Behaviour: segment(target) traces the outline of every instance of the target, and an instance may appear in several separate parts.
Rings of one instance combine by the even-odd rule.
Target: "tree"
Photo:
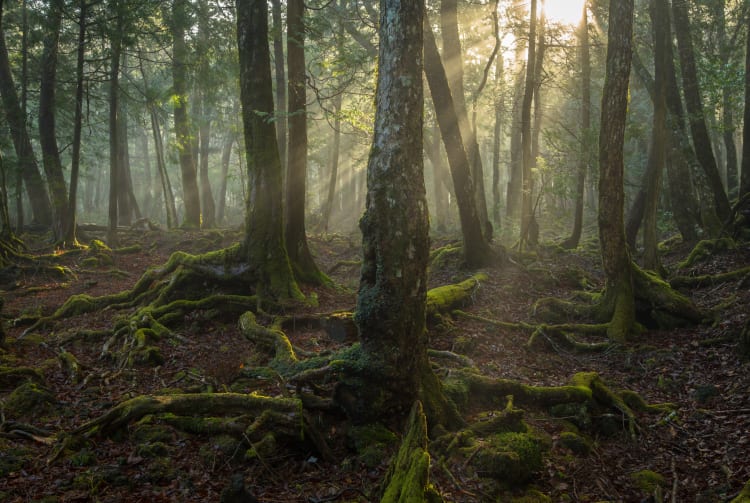
[[[30,200],[34,221],[39,224],[47,226],[51,225],[53,221],[53,214],[48,192],[40,173],[27,128],[25,114],[18,97],[14,83],[5,38],[5,33],[2,25],[4,1],[0,1],[0,93],[6,118],[10,131],[19,165],[19,169],[23,176],[24,183]]]
[[[257,273],[258,295],[267,295],[277,299],[301,299],[302,295],[293,276],[284,240],[283,226],[281,165],[275,129],[269,119],[274,113],[268,38],[267,0],[237,0],[237,34],[240,64],[240,92],[248,181],[248,196],[246,206],[245,236],[240,253]]]
[[[272,16],[273,26],[272,30],[274,62],[274,73],[276,85],[276,91],[275,95],[277,112],[284,113],[287,108],[286,88],[287,86],[285,74],[284,61],[283,32],[282,23],[281,0],[272,0]],[[286,167],[287,163],[287,122],[283,117],[278,117],[275,122],[281,162],[282,168]]]
[[[722,222],[726,222],[729,217],[731,210],[727,196],[724,189],[713,152],[704,114],[693,45],[690,30],[690,20],[688,15],[687,0],[673,0],[672,7],[675,34],[677,39],[685,102],[689,116],[689,123],[696,155],[708,179],[713,195],[715,210]]]
[[[60,242],[64,239],[67,228],[68,208],[68,194],[56,138],[56,94],[58,49],[64,4],[63,0],[54,0],[49,3],[48,19],[49,24],[44,43],[44,48],[42,56],[39,101],[39,139],[41,147],[42,159],[54,211],[54,219],[52,227],[55,240]]]
[[[192,147],[195,139],[191,129],[188,113],[187,77],[188,51],[185,39],[185,32],[189,25],[189,15],[187,11],[187,0],[174,0],[172,8],[171,31],[173,39],[173,62],[172,66],[173,82],[173,99],[175,131],[182,182],[185,212],[182,226],[188,228],[201,228],[201,217],[200,194],[198,186],[196,165]]]
[[[199,141],[198,169],[200,184],[200,205],[202,217],[202,226],[209,228],[214,227],[216,223],[215,212],[215,204],[209,178],[209,157],[211,126],[214,115],[214,107],[216,83],[211,77],[212,73],[209,58],[211,54],[209,42],[210,38],[210,11],[207,0],[202,0],[199,4],[198,29],[198,44],[197,51],[199,55],[198,71],[199,107],[198,117],[199,123],[198,131]]]
[[[116,24],[110,35],[109,99],[108,123],[109,127],[109,192],[108,215],[108,239],[111,244],[116,244],[118,240],[117,236],[118,216],[118,183],[120,175],[119,134],[119,81],[122,47],[122,41],[124,34],[122,4],[120,0],[111,0],[112,11],[116,13]]]
[[[537,0],[531,0],[530,7],[526,73],[521,113],[522,168],[522,188],[520,245],[521,249],[528,241],[533,217],[532,199],[533,185],[532,172],[536,163],[533,153],[532,144],[531,118],[532,114],[532,101],[534,97],[536,68],[536,44],[537,20]]]
[[[746,49],[745,74],[745,94],[744,117],[743,146],[741,171],[740,180],[740,197],[746,197],[750,192],[750,99],[750,31],[749,29],[747,34]],[[750,13],[747,15],[750,17]]]
[[[635,321],[635,307],[631,261],[625,237],[623,222],[624,200],[623,171],[624,167],[623,150],[628,99],[628,85],[631,66],[634,0],[610,0],[608,38],[605,85],[603,90],[601,112],[602,116],[599,140],[599,161],[600,165],[598,225],[603,267],[606,277],[605,296],[612,313],[612,324],[609,331],[610,338],[624,340]]]
[[[437,411],[442,397],[440,386],[427,358],[427,336],[425,324],[426,272],[429,249],[429,226],[423,174],[423,138],[422,32],[424,9],[422,2],[403,2],[396,0],[384,0],[381,4],[380,41],[376,98],[375,132],[368,162],[366,211],[361,220],[363,259],[355,318],[359,333],[363,355],[363,385],[351,395],[347,409],[357,419],[385,419],[403,421],[416,399],[422,398],[428,411]]]
[[[492,261],[495,256],[483,231],[481,221],[475,200],[475,192],[469,159],[462,136],[458,117],[446,75],[429,22],[425,18],[424,25],[424,70],[429,86],[442,139],[444,144],[453,181],[461,226],[464,259],[469,267],[480,267]]]
[[[582,17],[578,33],[580,49],[579,57],[580,61],[581,87],[580,132],[578,162],[577,167],[575,193],[575,204],[573,229],[570,237],[563,242],[562,247],[569,249],[576,248],[579,244],[582,232],[585,182],[590,158],[589,147],[589,140],[591,124],[591,69],[588,18],[588,2],[584,2]]]
[[[288,0],[287,5],[287,63],[288,85],[288,156],[286,189],[285,238],[290,261],[297,280],[320,285],[328,281],[317,268],[308,246],[305,225],[305,211],[307,168],[307,127],[305,63],[305,52],[304,0]]]

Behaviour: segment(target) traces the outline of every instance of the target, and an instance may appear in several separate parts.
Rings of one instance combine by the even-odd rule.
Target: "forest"
[[[750,1],[733,0],[0,0],[0,502],[405,502],[717,502],[750,503],[750,127]]]

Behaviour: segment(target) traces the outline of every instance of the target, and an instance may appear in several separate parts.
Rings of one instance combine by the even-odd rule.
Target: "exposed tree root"
[[[483,273],[478,273],[466,280],[456,284],[447,285],[431,289],[427,292],[426,309],[427,318],[435,318],[442,314],[450,312],[452,309],[469,304],[474,294],[481,284],[488,279],[487,275]]]
[[[686,276],[677,276],[669,280],[670,285],[674,288],[690,288],[695,287],[710,286],[738,280],[744,280],[750,276],[750,266],[731,271],[712,275]]]
[[[743,488],[739,494],[733,499],[732,499],[730,503],[750,503],[750,481],[748,481]]]
[[[439,494],[429,481],[430,457],[427,448],[427,422],[421,404],[418,400],[414,405],[407,421],[407,428],[400,448],[386,475],[383,494],[380,503],[391,503],[422,502],[435,503],[443,501]]]

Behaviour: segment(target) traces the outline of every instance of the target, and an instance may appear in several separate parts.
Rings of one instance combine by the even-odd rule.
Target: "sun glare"
[[[544,11],[548,20],[553,23],[559,23],[572,26],[578,25],[582,17],[582,11],[585,0],[546,0],[544,3]]]

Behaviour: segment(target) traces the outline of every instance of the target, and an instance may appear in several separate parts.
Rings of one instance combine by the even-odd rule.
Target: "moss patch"
[[[32,382],[27,382],[16,388],[10,395],[5,403],[5,413],[7,417],[22,419],[28,419],[37,418],[50,412],[56,402],[56,400],[52,392],[37,384]]]

